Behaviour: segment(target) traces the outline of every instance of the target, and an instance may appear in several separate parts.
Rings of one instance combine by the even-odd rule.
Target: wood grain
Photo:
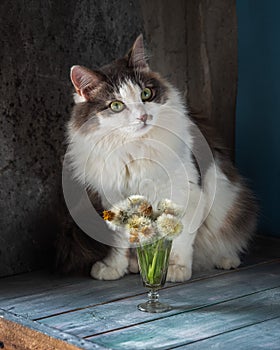
[[[193,279],[185,283],[169,284],[160,292],[161,299],[167,301],[173,306],[173,310],[164,314],[150,314],[142,313],[135,308],[138,303],[146,299],[146,294],[139,275],[131,275],[117,281],[98,281],[83,277],[65,277],[57,276],[41,271],[0,279],[0,306],[6,310],[0,310],[0,341],[6,340],[4,346],[10,350],[21,349],[49,349],[45,343],[52,349],[60,349],[61,344],[53,341],[56,339],[81,349],[110,348],[146,349],[155,348],[185,347],[212,340],[209,347],[216,347],[215,338],[221,345],[223,341],[230,343],[231,335],[241,343],[241,337],[248,330],[248,344],[250,350],[258,344],[254,339],[254,326],[259,333],[263,329],[267,336],[266,344],[270,341],[273,347],[279,338],[268,331],[265,325],[270,320],[279,318],[279,293],[275,291],[280,285],[279,241],[266,239],[258,244],[257,255],[249,259],[250,265],[229,271],[215,270],[194,275]],[[63,344],[62,349],[69,349]],[[42,334],[52,339],[45,338]],[[220,342],[219,337],[223,337]]]
[[[27,296],[36,295],[49,292],[53,290],[58,291],[60,288],[70,286],[80,286],[80,289],[89,289],[93,288],[95,283],[90,276],[78,276],[53,274],[46,270],[41,270],[8,277],[0,277],[0,308],[2,300],[10,300],[14,298],[21,298]],[[253,243],[251,249],[251,254],[246,255],[245,260],[246,266],[257,264],[265,261],[269,261],[280,257],[280,251],[279,240],[270,237],[258,236]],[[192,280],[204,277],[209,277],[216,274],[224,273],[226,271],[218,270],[213,270],[199,273],[194,273]],[[99,281],[99,282],[105,290],[108,283]],[[139,280],[139,275],[134,277]]]
[[[15,275],[15,281],[12,277],[0,279],[0,308],[34,319],[50,316],[56,314],[112,301],[118,299],[132,296],[136,294],[143,294],[144,291],[140,275],[132,275],[126,276],[120,280],[112,281],[98,281],[91,278],[80,278],[74,277],[70,278],[56,277],[44,274],[44,278],[39,274],[30,273],[32,276],[26,275],[19,279]],[[209,278],[221,274],[228,273],[222,270],[212,270],[195,274],[192,280],[187,283],[203,278]]]
[[[81,337],[86,337],[94,334],[103,333],[117,329],[128,327],[145,322],[154,320],[175,314],[184,312],[188,312],[232,299],[241,297],[248,294],[279,286],[280,284],[280,263],[268,265],[262,265],[254,268],[206,279],[188,284],[183,284],[162,290],[160,293],[160,298],[171,305],[173,310],[165,314],[152,314],[140,312],[135,307],[146,298],[146,294],[112,302],[81,310],[79,310],[43,319],[39,321],[50,326]]]
[[[57,274],[53,274],[46,270],[36,271],[12,276],[0,278],[0,302],[7,299],[17,298],[49,291],[66,286],[74,285],[92,282],[93,281],[89,277],[73,276],[64,276]]]
[[[256,293],[219,304],[192,311],[193,312],[186,312],[143,324],[89,338],[98,344],[115,349],[169,349],[175,346],[183,345],[248,326],[277,317],[280,317],[280,288],[276,288],[269,290]]]
[[[234,350],[256,349],[279,350],[280,346],[280,335],[279,331],[280,327],[280,318],[278,317],[267,321],[261,322],[257,324],[225,333],[202,341],[198,341],[192,344],[183,346],[184,349],[193,350],[204,350],[213,349],[220,350],[229,349],[234,346]],[[182,347],[177,348],[182,350]]]
[[[49,289],[36,293],[12,299],[5,299],[0,302],[0,308],[13,312],[32,319],[49,316],[57,313],[66,312],[73,309],[81,308],[129,296],[143,292],[142,284],[139,275],[131,275],[119,281],[97,281],[90,278],[86,281],[77,284],[63,285],[59,288]]]

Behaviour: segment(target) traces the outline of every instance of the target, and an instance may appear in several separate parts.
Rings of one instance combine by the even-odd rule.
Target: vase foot
[[[148,302],[142,303],[137,306],[140,311],[152,313],[160,313],[164,312],[169,311],[172,309],[170,305],[156,301],[157,302],[146,301]]]

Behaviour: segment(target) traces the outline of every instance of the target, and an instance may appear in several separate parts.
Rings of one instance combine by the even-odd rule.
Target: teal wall
[[[236,163],[242,174],[249,178],[249,183],[255,191],[260,203],[261,208],[259,229],[261,234],[280,236],[280,141],[280,15],[280,0],[237,0],[238,32],[238,71],[239,75],[237,105],[236,126]]]

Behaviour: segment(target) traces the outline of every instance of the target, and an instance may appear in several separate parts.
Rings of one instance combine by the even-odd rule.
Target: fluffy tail
[[[60,218],[60,229],[56,239],[55,246],[56,253],[55,264],[55,270],[62,273],[76,273],[89,275],[92,266],[95,262],[104,258],[108,253],[109,247],[91,238],[80,229],[73,220],[64,204],[62,211],[59,216]]]

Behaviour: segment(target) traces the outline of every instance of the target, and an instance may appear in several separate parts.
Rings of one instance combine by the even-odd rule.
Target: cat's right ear
[[[78,95],[85,101],[89,100],[90,98],[91,91],[97,87],[100,83],[102,80],[102,76],[98,73],[92,71],[87,68],[80,66],[74,66],[71,68],[70,77],[72,82]]]

